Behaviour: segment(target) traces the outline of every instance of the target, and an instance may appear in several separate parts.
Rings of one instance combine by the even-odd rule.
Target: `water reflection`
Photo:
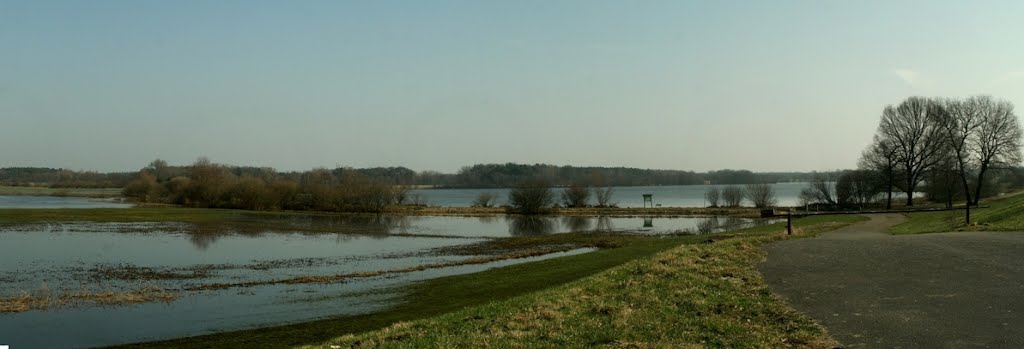
[[[642,230],[653,230],[654,226],[653,225],[653,217],[647,216],[649,217],[644,217],[643,225],[641,229]]]
[[[478,221],[483,224],[491,224],[495,223],[498,219],[498,217],[496,216],[479,216],[481,217],[477,217]]]
[[[542,235],[554,233],[557,226],[557,222],[555,218],[539,216],[532,216],[526,215],[524,216],[510,216],[507,218],[509,233],[513,236],[523,236]]]
[[[596,218],[596,224],[595,231],[614,231],[615,228],[610,217],[604,216],[600,216]]]
[[[563,226],[567,230],[571,232],[576,232],[585,231],[589,230],[591,223],[591,217],[570,216],[566,216],[561,218],[561,222]]]
[[[297,232],[308,235],[337,234],[339,241],[354,235],[376,239],[384,239],[398,235],[406,235],[428,237],[503,237],[591,231],[612,232],[629,232],[651,234],[706,234],[751,227],[773,222],[768,220],[730,217],[653,217],[513,216],[464,217],[456,216],[412,216],[355,214],[337,215],[279,215],[240,214],[222,223],[200,224],[189,224],[171,223],[160,225],[136,224],[117,228],[126,231],[151,232],[180,232],[189,234],[188,238],[197,250],[207,250],[222,237],[236,235],[254,238],[284,232]]]
[[[697,231],[701,234],[708,234],[713,232],[720,227],[720,223],[718,217],[709,217],[699,223],[698,222]]]

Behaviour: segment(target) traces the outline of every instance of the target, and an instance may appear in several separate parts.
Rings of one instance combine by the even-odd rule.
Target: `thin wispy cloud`
[[[913,87],[919,87],[923,84],[923,80],[920,73],[916,71],[909,69],[897,68],[892,70],[893,75],[894,74],[909,85]]]
[[[1024,79],[1024,70],[1014,70],[1016,71],[1011,71],[999,77],[992,81],[992,84],[998,84],[1010,82]]]

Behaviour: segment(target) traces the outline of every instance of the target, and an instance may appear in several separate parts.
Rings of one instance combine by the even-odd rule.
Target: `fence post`
[[[791,235],[792,233],[792,213],[790,210],[787,214],[787,235]]]

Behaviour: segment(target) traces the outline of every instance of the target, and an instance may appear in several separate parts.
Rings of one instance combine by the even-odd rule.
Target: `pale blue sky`
[[[340,165],[360,167],[402,165],[418,170],[452,171],[474,163],[515,162],[703,170],[735,168],[769,171],[850,168],[872,137],[882,108],[912,95],[956,97],[984,93],[1024,105],[1024,1],[412,1],[0,1],[0,166],[41,166],[108,171],[137,169],[157,157],[179,165],[203,155],[221,163],[267,166],[288,170]]]

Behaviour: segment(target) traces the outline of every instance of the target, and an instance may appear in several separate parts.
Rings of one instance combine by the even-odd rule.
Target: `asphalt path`
[[[827,328],[828,332],[846,348],[1024,348],[1024,232],[962,232],[893,236],[884,233],[885,229],[904,220],[901,214],[868,215],[872,220],[851,225],[814,238],[787,240],[765,245],[769,258],[758,267],[772,291],[796,309],[809,315]]]

